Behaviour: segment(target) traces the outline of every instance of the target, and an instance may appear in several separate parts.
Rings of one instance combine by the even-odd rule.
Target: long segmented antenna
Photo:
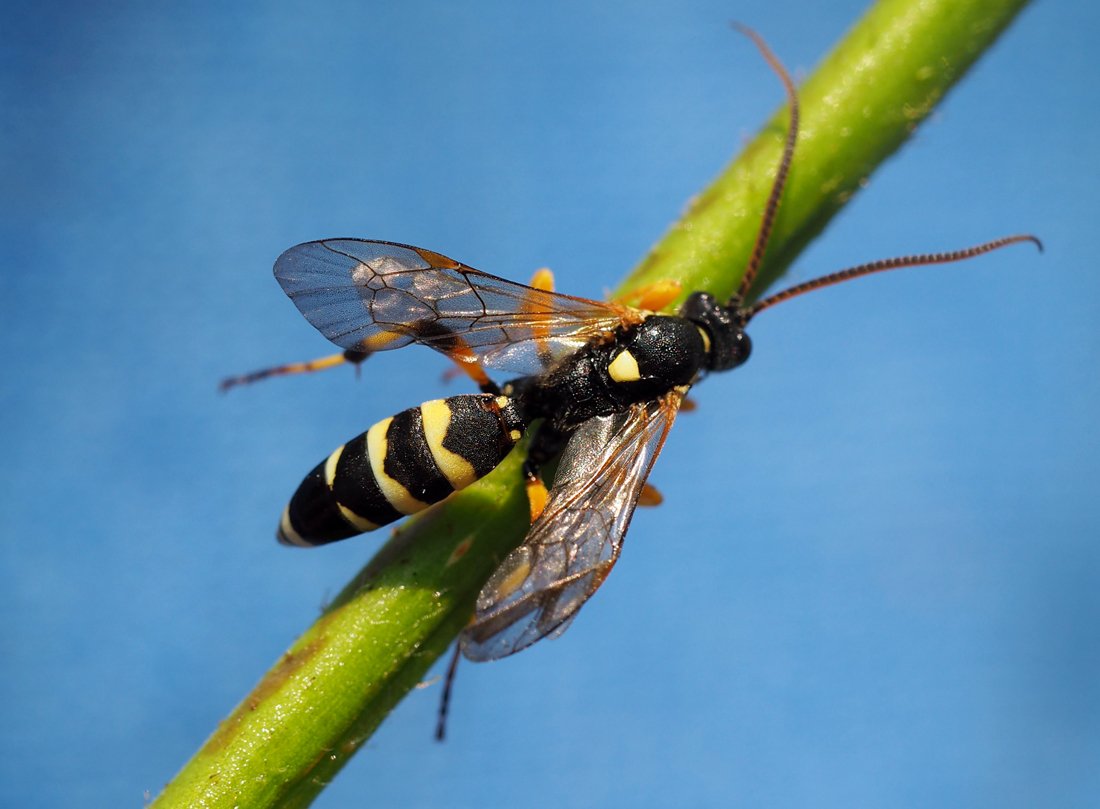
[[[1020,234],[997,239],[971,247],[949,252],[912,255],[878,260],[848,268],[794,286],[766,298],[744,309],[745,322],[767,308],[805,293],[866,275],[900,268],[957,262],[982,255],[1012,244],[1031,241],[1042,253],[1043,245],[1037,237],[1027,234]]]
[[[763,215],[750,258],[737,293],[739,299],[744,300],[756,276],[766,251],[792,160],[799,127],[799,105],[796,88],[789,74],[763,39],[751,28],[735,22],[732,27],[751,39],[773,70],[783,82],[787,95],[789,111],[789,122],[782,154],[771,190],[763,211]]]

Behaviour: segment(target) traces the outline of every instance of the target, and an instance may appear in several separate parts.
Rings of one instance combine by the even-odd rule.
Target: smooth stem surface
[[[468,619],[478,590],[502,556],[521,541],[528,527],[518,451],[483,481],[417,519],[408,522],[281,659],[165,789],[154,807],[306,807],[442,652]],[[803,121],[789,185],[755,291],[766,288],[859,187],[872,170],[904,141],[923,117],[1022,8],[1027,0],[880,0],[800,89]],[[786,112],[782,110],[664,237],[622,287],[626,289],[667,277],[680,281],[684,294],[702,288],[727,297],[740,280],[778,159]],[[759,58],[747,43],[745,60]]]

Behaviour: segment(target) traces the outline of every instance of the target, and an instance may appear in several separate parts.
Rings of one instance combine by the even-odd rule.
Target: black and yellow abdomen
[[[482,393],[433,400],[383,420],[333,452],[304,479],[284,512],[276,535],[281,543],[299,546],[316,546],[369,531],[424,509],[481,478],[501,463],[522,436],[527,424],[514,399]]]

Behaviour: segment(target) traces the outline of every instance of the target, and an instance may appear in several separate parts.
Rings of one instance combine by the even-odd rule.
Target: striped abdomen
[[[428,507],[489,473],[506,457],[527,426],[513,401],[505,396],[465,395],[430,401],[379,422],[367,431],[336,450],[304,479],[283,514],[277,534],[280,543],[301,546],[319,545],[369,531]]]

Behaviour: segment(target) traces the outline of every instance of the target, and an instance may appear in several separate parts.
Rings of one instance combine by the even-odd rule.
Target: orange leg
[[[470,377],[483,392],[497,392],[496,386],[477,362],[476,354],[464,344],[458,341],[455,350],[450,352],[456,367],[448,370],[443,376],[444,380],[448,382],[460,374],[464,374]],[[535,272],[529,285],[535,289],[543,291],[553,291],[554,281],[552,272],[545,267]],[[548,336],[544,329],[540,336],[539,327],[535,327],[535,338]]]
[[[320,371],[346,363],[353,364],[357,368],[370,356],[370,352],[349,350],[309,361],[293,363],[267,368],[241,375],[223,379],[219,385],[219,389],[223,392],[240,385],[250,384],[270,377]]]
[[[537,520],[545,508],[548,500],[548,490],[545,484],[537,475],[529,474],[526,478],[525,484],[530,508],[530,519],[532,524]]]
[[[547,343],[549,336],[549,329],[534,324],[532,331],[537,349],[537,353],[544,367],[549,368],[553,361],[553,357],[547,347]],[[547,268],[541,268],[534,273],[529,285],[534,289],[553,293],[554,287],[554,278],[552,272]]]
[[[499,393],[499,387],[490,379],[483,368],[479,365],[475,354],[470,348],[460,341],[456,341],[455,349],[448,354],[455,363],[456,370],[470,377],[478,386],[482,392],[491,393]],[[449,374],[445,374],[444,379],[449,378]]]
[[[536,270],[531,279],[528,286],[543,291],[554,292],[554,277],[552,271],[546,267]]]
[[[646,483],[644,485],[637,504],[644,507],[658,506],[663,503],[663,497],[659,491],[652,484]]]
[[[680,282],[669,279],[664,279],[634,289],[615,299],[616,303],[632,306],[639,309],[656,312],[664,309],[680,294],[681,288]]]

